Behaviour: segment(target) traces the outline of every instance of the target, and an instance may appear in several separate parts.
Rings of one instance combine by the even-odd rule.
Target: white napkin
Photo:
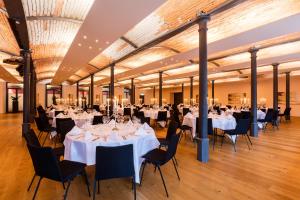
[[[59,113],[56,117],[57,118],[63,118],[64,116],[64,114],[63,113]]]
[[[134,126],[133,122],[130,120],[126,123],[125,128],[130,128]]]
[[[92,135],[93,134],[89,131],[86,131],[84,137],[85,140],[89,140],[93,138]]]
[[[147,124],[149,123],[144,123],[142,126],[142,127],[144,130],[148,130],[153,129]]]
[[[82,131],[79,127],[75,126],[74,126],[69,133],[71,135],[75,135],[73,136],[81,134]]]
[[[116,141],[120,140],[120,138],[117,133],[116,131],[112,131],[108,138],[109,140]]]
[[[108,124],[108,125],[112,126],[110,125],[115,125],[115,120],[113,118]]]

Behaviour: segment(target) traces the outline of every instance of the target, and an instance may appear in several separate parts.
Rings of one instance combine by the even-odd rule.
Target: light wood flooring
[[[177,157],[181,181],[178,180],[171,162],[161,168],[163,172],[170,196],[169,200],[199,200],[203,199],[208,200],[234,200],[253,199],[257,200],[280,199],[284,200],[295,199],[300,199],[300,118],[293,118],[291,123],[281,123],[279,130],[274,131],[270,128],[264,133],[260,133],[259,138],[251,138],[253,142],[253,148],[249,151],[244,139],[239,138],[236,153],[227,140],[221,149],[219,141],[214,150],[210,149],[210,161],[205,164],[196,160],[196,146],[187,138],[183,138],[178,148]],[[33,168],[24,140],[21,136],[21,114],[0,114],[0,199],[14,200],[31,199],[37,180],[37,178],[30,192],[25,191],[33,175]],[[137,200],[152,200],[167,199],[158,170],[155,174],[153,167],[147,166],[142,187],[137,186]],[[110,200],[120,200],[133,199],[130,181],[123,178],[122,180],[110,180],[101,182],[101,195],[96,195],[97,199]],[[62,184],[44,179],[41,183],[36,199],[49,200],[62,199],[63,191]],[[83,179],[78,176],[71,185],[68,198],[72,200],[89,199]],[[87,170],[90,182],[93,182],[94,169],[90,166]],[[165,131],[158,131],[158,135],[164,135]]]

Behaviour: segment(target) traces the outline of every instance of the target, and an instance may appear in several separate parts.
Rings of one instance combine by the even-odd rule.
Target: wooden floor
[[[253,149],[249,151],[244,140],[238,139],[237,152],[233,151],[232,147],[228,141],[220,148],[219,142],[214,151],[210,148],[210,161],[206,164],[201,163],[196,160],[196,147],[187,138],[182,140],[178,150],[177,156],[181,181],[178,181],[172,163],[167,164],[162,169],[170,195],[169,199],[181,199],[190,200],[209,199],[232,200],[253,199],[257,200],[278,199],[300,199],[300,118],[294,118],[291,123],[282,123],[279,130],[274,131],[270,129],[264,133],[260,133],[259,137],[252,140],[254,144]],[[29,192],[25,191],[33,174],[33,167],[23,139],[21,135],[21,114],[1,114],[0,119],[0,173],[0,199],[12,199],[16,200],[31,199],[33,194],[33,189]],[[158,172],[154,173],[153,167],[148,166],[145,171],[143,187],[137,187],[137,199],[144,200],[151,200],[166,199],[162,183]],[[126,179],[103,181],[101,185],[101,194],[97,195],[97,199],[109,200],[113,199],[118,200],[133,199],[130,182]],[[61,184],[44,179],[42,182],[36,199],[50,200],[57,199],[62,199],[63,189]],[[71,185],[68,200],[89,199],[82,177],[77,177]],[[90,183],[94,173],[93,168],[89,166],[88,172]]]

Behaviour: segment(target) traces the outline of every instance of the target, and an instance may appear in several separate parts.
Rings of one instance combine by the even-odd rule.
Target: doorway
[[[6,101],[6,112],[9,113],[15,113],[23,111],[23,88],[21,84],[12,84],[8,83],[7,85],[7,89],[6,94],[7,94]]]
[[[176,92],[178,93],[174,93],[174,105],[176,105],[176,106],[181,103],[184,103],[182,102],[183,98],[182,92]]]

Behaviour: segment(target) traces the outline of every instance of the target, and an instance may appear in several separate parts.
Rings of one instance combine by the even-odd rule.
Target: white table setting
[[[74,161],[80,162],[84,163],[88,165],[95,165],[96,147],[99,146],[118,146],[130,144],[133,144],[133,152],[135,173],[136,177],[136,183],[140,183],[140,178],[139,174],[141,165],[143,161],[142,156],[148,152],[158,147],[160,143],[159,142],[156,137],[154,130],[146,123],[142,125],[138,123],[133,123],[130,121],[126,123],[116,123],[113,119],[109,123],[105,124],[92,125],[87,123],[82,127],[80,128],[76,126],[67,134],[64,141],[65,151],[64,155],[64,159]]]

